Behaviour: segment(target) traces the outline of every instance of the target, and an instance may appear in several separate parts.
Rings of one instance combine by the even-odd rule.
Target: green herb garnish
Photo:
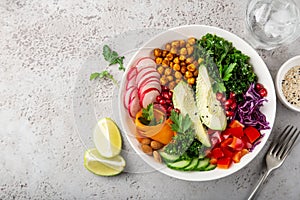
[[[150,104],[146,107],[148,108],[143,108],[142,111],[142,116],[138,118],[141,123],[148,126],[154,126],[158,124],[161,124],[163,120],[164,119],[160,119],[158,122],[154,115],[154,107],[153,103]]]
[[[103,71],[99,73],[97,72],[91,74],[90,76],[90,80],[93,80],[97,78],[103,79],[101,78],[107,78],[111,80],[112,80],[115,85],[118,85],[117,81],[113,78],[113,75],[112,75],[106,70]]]
[[[183,155],[188,149],[194,140],[195,138],[195,134],[194,130],[192,126],[192,122],[188,114],[184,116],[181,114],[176,113],[173,109],[171,112],[170,120],[171,119],[173,123],[171,125],[172,130],[176,132],[177,134],[173,138],[172,142],[169,143],[164,149],[167,153],[175,155]]]
[[[108,45],[104,45],[103,48],[103,53],[102,53],[104,57],[105,60],[109,62],[109,66],[116,64],[119,64],[119,70],[121,70],[125,71],[125,69],[123,65],[123,61],[125,57],[123,56],[120,57],[117,52],[116,52],[112,50],[111,49]]]

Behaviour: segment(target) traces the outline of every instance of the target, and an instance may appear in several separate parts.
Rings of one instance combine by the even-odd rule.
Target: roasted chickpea
[[[162,53],[162,50],[158,48],[154,49],[154,56],[156,57],[160,57]]]
[[[180,61],[185,61],[186,57],[185,55],[180,55],[179,58]]]
[[[168,81],[173,81],[174,79],[175,78],[171,75],[170,75],[168,76],[167,77]]]
[[[173,62],[170,62],[169,65],[172,69],[174,64]]]
[[[194,72],[196,70],[196,66],[193,64],[189,64],[187,67],[188,71]]]
[[[162,85],[166,85],[168,82],[168,78],[167,80],[166,76],[162,76],[160,79],[161,86]]]
[[[167,56],[166,55],[168,54],[168,51],[167,50],[163,50],[161,55],[163,58]]]
[[[177,84],[183,79],[176,79],[175,82]]]
[[[180,55],[186,55],[187,53],[187,49],[185,48],[181,48],[180,51]]]
[[[168,86],[170,90],[173,90],[176,85],[175,81],[171,81],[173,82],[170,82]]]
[[[196,39],[192,37],[193,38],[189,38],[187,42],[191,45],[194,45],[196,41]]]
[[[189,64],[191,64],[194,60],[194,58],[192,57],[190,57],[186,59],[186,63]]]
[[[175,40],[177,41],[173,41],[171,44],[172,47],[178,48],[180,45],[179,41]]]
[[[181,79],[182,77],[182,76],[181,72],[177,71],[176,71],[174,75],[176,79]]]
[[[175,64],[174,63],[173,68],[175,71],[179,71],[180,69],[180,65],[179,64]]]
[[[193,53],[194,47],[192,46],[190,47],[188,47],[187,50],[187,54],[190,55]]]
[[[194,77],[197,77],[199,72],[200,71],[196,70],[193,72]]]
[[[180,62],[178,57],[175,57],[173,60],[174,63],[179,64],[179,62]]]
[[[203,58],[199,58],[198,61],[199,65],[200,64],[202,63],[204,59]]]
[[[171,49],[171,44],[169,43],[168,42],[165,46],[165,50],[170,51]]]
[[[164,72],[164,67],[160,66],[157,68],[157,70],[159,74],[163,74]]]
[[[185,73],[185,77],[188,78],[189,78],[193,77],[193,73],[189,71],[186,71]]]
[[[170,68],[166,68],[164,72],[164,76],[165,74],[167,76],[172,74],[172,69]]]
[[[174,56],[173,55],[172,53],[168,53],[166,56],[166,58],[170,61],[172,61]]]
[[[172,47],[170,51],[172,54],[177,54],[177,48],[173,47]]]
[[[158,64],[158,65],[162,63],[162,58],[160,57],[156,57],[155,60],[156,64]]]
[[[181,71],[182,74],[185,74],[187,70],[186,66],[182,66],[180,71]]]
[[[188,48],[192,46],[188,43],[186,43],[186,48]]]
[[[162,66],[164,67],[168,67],[169,65],[169,60],[168,59],[164,59],[162,62]]]
[[[180,62],[180,66],[186,66],[186,63],[184,62]]]
[[[188,84],[192,85],[195,84],[195,78],[193,77],[187,79]]]
[[[184,40],[181,40],[179,41],[180,47],[184,47],[186,43]]]

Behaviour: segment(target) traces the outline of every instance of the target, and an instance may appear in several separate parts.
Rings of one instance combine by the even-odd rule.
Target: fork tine
[[[292,148],[296,142],[299,136],[300,132],[300,130],[299,132],[296,128],[296,131],[291,140],[289,143],[289,146],[286,147],[283,152],[281,156],[280,155],[280,159],[284,159],[283,160],[287,157],[290,152]]]
[[[271,155],[276,155],[278,150],[279,150],[279,146],[286,136],[290,131],[293,127],[291,125],[287,125],[289,126],[286,126],[284,130],[281,134],[277,139],[273,141],[271,146],[272,146],[269,152],[270,152]]]
[[[291,129],[289,129],[289,131],[286,136],[284,133],[285,137],[283,140],[284,141],[280,141],[279,139],[278,143],[278,147],[274,155],[278,157],[280,157],[287,146],[288,144],[291,140],[293,136],[297,130],[297,129],[292,126],[291,125]]]

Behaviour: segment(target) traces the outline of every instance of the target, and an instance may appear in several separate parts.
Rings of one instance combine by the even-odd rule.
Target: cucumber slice
[[[199,160],[198,158],[194,158],[188,166],[183,169],[186,171],[190,171],[194,169],[196,168],[194,167],[197,167]]]
[[[170,163],[174,162],[179,160],[180,156],[176,155],[172,155],[167,153],[163,151],[159,151],[159,153],[165,162]]]
[[[167,165],[169,168],[178,170],[182,170],[186,167],[191,163],[191,160],[180,160],[182,161],[178,161],[173,163],[167,163]]]
[[[199,154],[199,157],[197,157],[201,160],[205,158],[205,154]]]
[[[205,169],[205,171],[209,171],[215,169],[217,165],[211,164],[209,164]]]
[[[206,167],[211,163],[209,163],[210,159],[209,158],[205,158],[202,160],[200,160],[196,168],[195,169],[195,170],[200,171],[204,171]]]

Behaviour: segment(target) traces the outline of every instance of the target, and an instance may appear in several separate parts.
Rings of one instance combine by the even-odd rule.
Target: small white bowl
[[[300,55],[299,55],[292,58],[287,61],[282,65],[277,73],[276,80],[276,85],[277,95],[279,99],[285,106],[291,110],[298,112],[300,112],[300,108],[297,107],[288,102],[286,98],[283,93],[282,88],[282,81],[284,78],[286,73],[292,68],[296,66],[300,66]]]

